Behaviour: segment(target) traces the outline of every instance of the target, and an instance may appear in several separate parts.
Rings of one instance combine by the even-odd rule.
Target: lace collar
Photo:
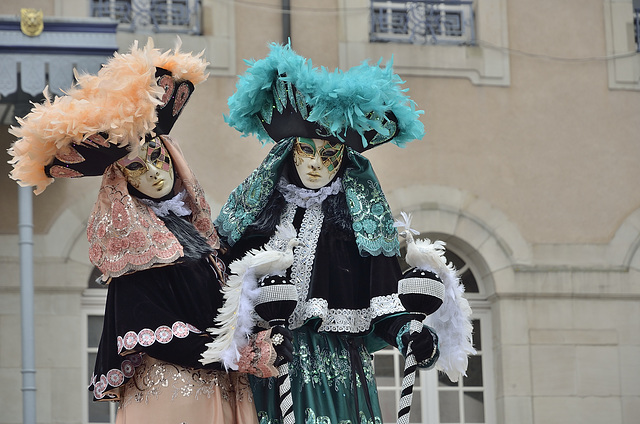
[[[184,190],[179,193],[170,199],[162,201],[157,201],[150,199],[138,199],[143,203],[149,206],[158,217],[166,217],[171,212],[178,216],[186,216],[192,213],[188,206],[185,205],[184,200],[187,192]]]
[[[302,208],[307,208],[313,205],[322,203],[328,196],[336,194],[342,190],[341,178],[337,177],[332,183],[317,190],[312,190],[300,187],[290,183],[286,178],[281,177],[277,187],[279,192],[283,195],[286,201]]]

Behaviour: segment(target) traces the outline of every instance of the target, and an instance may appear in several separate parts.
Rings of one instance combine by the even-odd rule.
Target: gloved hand
[[[428,368],[433,365],[439,356],[437,335],[428,327],[421,324],[424,315],[420,314],[406,314],[406,313],[385,319],[375,326],[374,332],[390,344],[398,348],[405,357],[409,341],[413,341],[412,349],[415,355],[419,366]],[[421,323],[416,326],[422,325],[421,332],[410,333],[411,321]]]
[[[402,345],[406,348],[411,341],[412,343],[412,351],[418,363],[419,364],[429,360],[435,357],[437,358],[438,353],[437,349],[438,343],[437,335],[428,327],[423,325],[421,332],[413,332],[408,331],[401,335]]]
[[[293,358],[293,344],[292,346],[293,333],[288,329],[282,326],[276,326],[271,329],[271,340],[277,355],[274,366],[277,367],[285,363],[290,362]]]

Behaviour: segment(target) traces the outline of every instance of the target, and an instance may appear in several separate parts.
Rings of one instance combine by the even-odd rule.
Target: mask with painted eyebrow
[[[173,168],[171,158],[167,150],[158,137],[145,142],[141,147],[139,156],[132,158],[127,157],[120,159],[117,163],[120,168],[123,172],[128,182],[142,193],[152,198],[159,198],[163,197],[170,192],[173,186],[174,178]]]
[[[328,142],[324,140],[299,137],[294,141],[293,155],[294,163],[299,176],[306,188],[317,189],[331,182],[341,165],[344,151],[344,146],[340,144],[332,145]]]

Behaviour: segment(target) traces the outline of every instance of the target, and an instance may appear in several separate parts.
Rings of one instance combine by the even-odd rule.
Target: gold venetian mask
[[[312,189],[318,189],[330,183],[340,167],[342,162],[344,152],[344,148],[343,144],[331,145],[327,140],[298,137],[294,143],[293,152],[294,163],[299,176],[305,187]]]
[[[129,183],[142,193],[152,198],[158,199],[163,197],[170,193],[173,187],[174,179],[174,175],[171,157],[159,137],[156,137],[144,143],[141,147],[139,156],[133,158],[127,157],[120,159],[117,163],[122,170]]]

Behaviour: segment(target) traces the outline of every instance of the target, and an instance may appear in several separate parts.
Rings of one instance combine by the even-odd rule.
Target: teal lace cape
[[[365,157],[345,146],[350,163],[342,179],[342,184],[346,197],[357,245],[361,255],[376,255],[394,256],[399,254],[399,242],[391,210],[369,161]],[[229,196],[215,223],[219,233],[232,246],[241,238],[248,226],[254,222],[261,212],[276,186],[286,159],[292,150],[293,139],[286,139],[276,144],[258,168],[253,171]]]

